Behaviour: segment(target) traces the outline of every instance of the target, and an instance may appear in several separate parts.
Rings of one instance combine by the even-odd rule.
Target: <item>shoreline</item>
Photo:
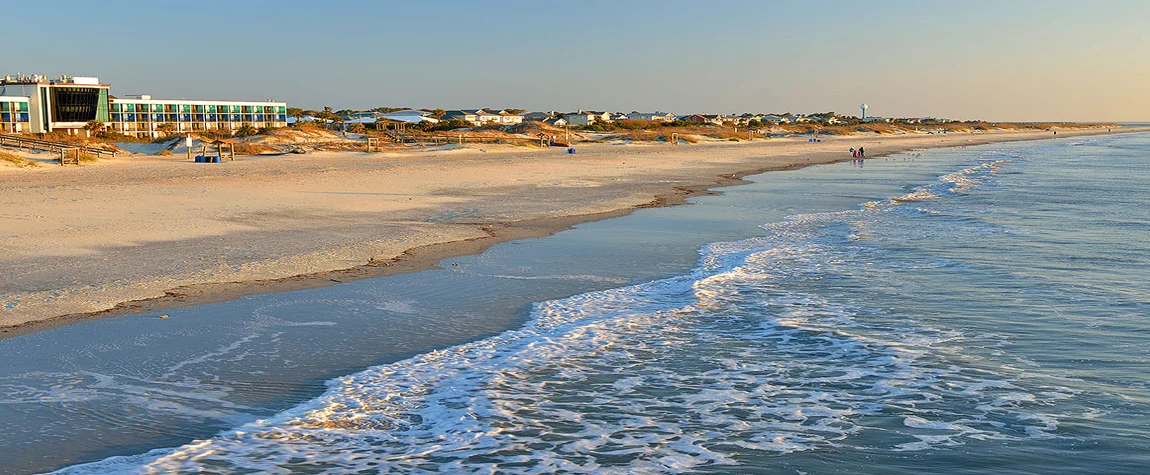
[[[480,233],[460,239],[441,240],[404,248],[396,256],[377,258],[373,257],[352,266],[315,272],[305,272],[283,277],[244,279],[194,283],[167,288],[162,295],[121,301],[111,308],[32,319],[13,324],[0,324],[0,340],[90,320],[157,312],[164,310],[232,300],[249,295],[290,291],[316,288],[364,279],[418,271],[436,267],[442,260],[458,256],[478,254],[496,244],[514,240],[549,236],[582,223],[628,215],[637,209],[685,204],[689,197],[718,193],[714,189],[747,182],[741,178],[751,175],[852,160],[846,153],[823,150],[793,154],[791,160],[750,168],[746,158],[758,151],[753,143],[732,145],[746,148],[735,152],[740,160],[722,164],[723,173],[704,175],[712,178],[703,181],[699,175],[683,183],[665,183],[655,189],[653,195],[648,191],[646,202],[587,213],[548,215],[508,221],[482,220],[457,224],[477,229]],[[901,142],[897,136],[856,137],[840,136],[824,139],[831,143],[860,142],[875,151],[868,159],[876,159],[907,151],[1007,142],[1144,132],[1150,129],[1136,128],[1109,132],[1101,128],[1063,132],[1062,137],[1053,137],[1048,132],[955,134],[933,143],[917,143],[882,145],[883,141]],[[666,147],[659,152],[667,150],[706,153],[709,145]],[[629,159],[625,150],[606,150],[607,155]],[[512,150],[513,154],[530,155]]]

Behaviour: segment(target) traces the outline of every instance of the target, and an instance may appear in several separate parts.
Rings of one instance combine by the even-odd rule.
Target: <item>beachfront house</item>
[[[557,127],[562,127],[568,125],[568,122],[562,117],[557,116],[553,117],[550,117],[543,120],[541,122],[547,125]]]
[[[510,113],[504,110],[498,111],[489,111],[485,109],[472,109],[468,110],[450,110],[445,112],[440,120],[461,120],[469,123],[473,125],[486,125],[490,124],[499,125],[515,125],[523,122],[523,116]]]
[[[677,120],[677,118],[674,114],[656,111],[657,112],[643,112],[633,111],[627,115],[627,118],[631,120],[644,120],[662,122],[669,122]]]
[[[522,115],[509,112],[505,110],[500,110],[502,111],[497,112],[499,119],[498,123],[502,125],[517,125],[523,123],[524,119]]]
[[[680,119],[686,122],[698,124],[722,125],[732,119],[718,114],[693,114]]]
[[[790,118],[786,116],[782,116],[771,114],[763,116],[759,120],[764,123],[770,122],[775,123],[787,123],[792,122]]]
[[[543,121],[549,118],[554,117],[558,114],[554,112],[528,112],[521,115],[525,121]]]
[[[588,125],[603,121],[603,113],[598,113],[586,111],[577,111],[579,112],[566,113],[561,116],[568,124],[573,126]]]
[[[610,114],[610,121],[614,122],[615,121],[626,120],[629,118],[627,114],[620,112],[615,112]]]
[[[479,125],[480,123],[479,113],[482,109],[476,109],[472,110],[449,110],[445,112],[441,119],[444,120],[459,120],[467,122],[474,125]]]

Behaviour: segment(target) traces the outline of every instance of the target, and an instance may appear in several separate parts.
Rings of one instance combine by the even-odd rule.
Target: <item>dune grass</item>
[[[40,167],[39,163],[32,161],[8,152],[0,151],[0,162],[10,163],[20,168],[29,168]]]

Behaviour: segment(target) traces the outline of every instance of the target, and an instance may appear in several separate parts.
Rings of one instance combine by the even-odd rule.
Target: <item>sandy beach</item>
[[[992,132],[972,134],[825,137],[821,143],[808,143],[805,137],[738,143],[702,143],[691,146],[582,144],[574,156],[558,150],[503,146],[381,154],[352,152],[243,158],[224,164],[194,164],[180,157],[130,156],[79,167],[0,168],[0,231],[0,326],[9,337],[86,318],[139,312],[225,300],[252,293],[286,291],[427,268],[447,257],[476,253],[499,241],[552,234],[578,223],[624,214],[635,208],[680,203],[685,196],[729,183],[751,173],[850,160],[847,148],[865,146],[870,159],[908,150],[1051,138],[1051,132]],[[1061,132],[1057,138],[1108,133],[1100,129]]]

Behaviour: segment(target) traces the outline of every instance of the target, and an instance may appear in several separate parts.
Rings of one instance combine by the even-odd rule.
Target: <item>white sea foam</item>
[[[358,471],[481,473],[510,472],[674,473],[742,463],[748,457],[849,446],[864,433],[883,432],[891,450],[924,450],[980,440],[1054,436],[1058,417],[1033,410],[1066,393],[1029,391],[1015,380],[1019,375],[966,367],[958,356],[967,337],[960,332],[893,317],[874,322],[878,310],[859,307],[814,290],[826,279],[851,278],[872,272],[868,251],[847,238],[877,216],[898,209],[898,199],[853,211],[795,216],[767,227],[766,237],[705,246],[699,267],[689,275],[540,303],[525,327],[464,345],[425,354],[330,381],[328,392],[307,404],[223,434],[175,448],[69,468],[59,473],[288,472],[340,473]],[[990,162],[946,177],[917,195],[921,200],[972,190],[1002,162]],[[880,422],[894,414],[902,418],[902,428]]]

